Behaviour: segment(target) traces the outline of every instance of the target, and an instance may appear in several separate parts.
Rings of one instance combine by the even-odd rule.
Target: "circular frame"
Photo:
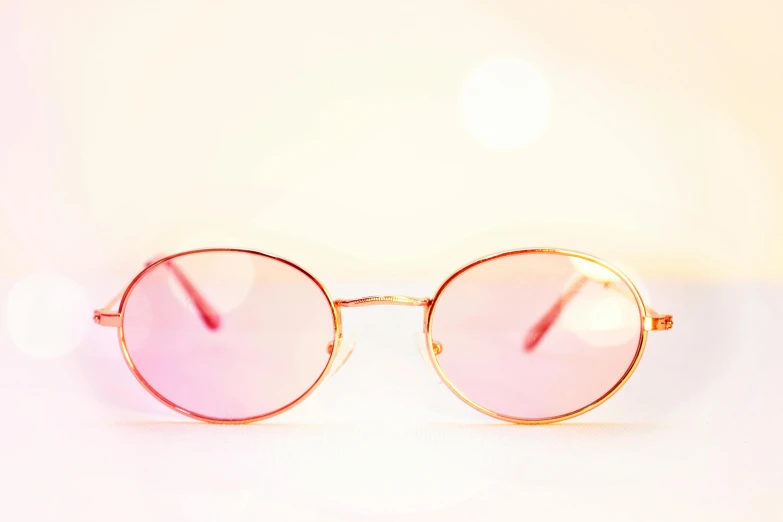
[[[339,343],[342,337],[342,324],[340,311],[329,293],[321,282],[311,274],[299,266],[283,258],[270,254],[249,249],[229,248],[207,248],[184,251],[164,257],[150,264],[135,277],[124,291],[119,306],[119,313],[121,320],[118,330],[119,343],[126,363],[136,379],[152,396],[169,408],[179,413],[194,419],[210,423],[221,424],[246,424],[270,418],[280,414],[294,407],[308,397],[324,380],[328,375],[339,351]],[[159,265],[176,258],[192,254],[208,252],[236,252],[256,255],[281,262],[297,270],[306,276],[317,285],[330,305],[333,320],[334,332],[333,347],[326,365],[319,377],[305,392],[292,402],[274,411],[253,417],[230,419],[224,419],[200,415],[179,406],[158,393],[144,378],[137,369],[131,357],[125,341],[124,330],[124,313],[127,301],[137,283],[150,271]]]
[[[531,248],[505,251],[490,255],[476,260],[459,269],[446,279],[437,290],[425,312],[425,318],[424,323],[430,361],[441,379],[451,391],[465,403],[482,413],[501,420],[518,424],[536,425],[541,424],[549,424],[569,419],[583,414],[597,407],[606,401],[618,391],[628,380],[638,365],[646,345],[648,332],[643,328],[646,315],[646,307],[638,290],[629,278],[618,268],[599,258],[580,252],[551,248]],[[503,415],[483,407],[470,400],[450,381],[438,362],[433,345],[432,332],[432,317],[440,296],[450,283],[465,272],[481,264],[505,257],[518,255],[537,254],[537,253],[554,254],[578,258],[593,262],[609,270],[619,277],[630,289],[636,301],[639,313],[640,338],[634,358],[631,364],[617,383],[599,398],[584,407],[562,415],[538,419],[527,419]]]

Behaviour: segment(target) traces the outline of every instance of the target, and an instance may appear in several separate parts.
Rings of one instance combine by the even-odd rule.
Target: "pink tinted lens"
[[[335,335],[334,317],[329,300],[317,283],[302,271],[284,262],[258,254],[233,251],[211,251],[185,254],[155,266],[144,273],[132,289],[123,307],[123,334],[128,353],[139,375],[155,392],[174,405],[198,416],[224,420],[253,418],[274,412],[296,401],[314,385],[325,370],[330,357],[329,346]]]
[[[553,253],[520,253],[497,258],[471,267],[451,280],[435,300],[431,320],[432,339],[443,347],[436,359],[445,376],[461,395],[475,404],[503,416],[531,420],[559,417],[579,410],[595,402],[616,387],[633,364],[639,351],[642,328],[640,308],[630,287],[614,272],[592,261],[572,256]]]

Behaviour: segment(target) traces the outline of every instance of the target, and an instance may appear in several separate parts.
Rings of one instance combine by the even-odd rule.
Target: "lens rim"
[[[528,248],[503,251],[474,260],[451,274],[439,287],[432,298],[425,312],[424,323],[430,362],[446,386],[461,400],[478,411],[497,419],[517,424],[535,425],[559,422],[581,415],[601,405],[614,395],[627,382],[640,362],[646,345],[648,333],[644,326],[647,309],[640,293],[628,276],[615,266],[597,257],[581,252],[556,248]],[[447,287],[462,274],[479,265],[505,257],[531,254],[553,254],[579,258],[596,263],[617,275],[630,289],[636,302],[639,313],[639,325],[640,333],[639,342],[632,362],[619,381],[600,397],[582,408],[561,415],[537,419],[529,419],[505,415],[495,412],[472,401],[459,390],[450,380],[438,362],[433,344],[432,329],[433,315],[442,294]]]
[[[169,255],[155,261],[138,273],[124,291],[119,306],[120,324],[118,330],[118,337],[123,357],[129,369],[140,384],[156,399],[169,408],[185,416],[201,421],[218,424],[247,424],[270,418],[280,414],[292,408],[307,398],[325,379],[328,375],[339,351],[338,347],[342,336],[342,323],[340,311],[330,294],[323,284],[309,272],[298,265],[286,259],[272,254],[250,249],[234,248],[203,248],[184,251]],[[187,255],[218,252],[231,252],[255,255],[281,262],[297,270],[306,276],[317,285],[329,304],[331,310],[334,330],[333,347],[326,365],[316,381],[302,394],[292,402],[274,411],[255,416],[239,418],[222,418],[202,415],[189,410],[178,405],[159,393],[144,378],[135,366],[126,343],[124,331],[125,308],[134,288],[147,273],[164,263]]]

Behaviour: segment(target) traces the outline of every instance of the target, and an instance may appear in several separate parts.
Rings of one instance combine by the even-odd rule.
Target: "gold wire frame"
[[[647,309],[637,288],[627,276],[617,268],[605,261],[593,256],[579,252],[552,248],[532,248],[511,250],[493,254],[476,260],[462,267],[446,279],[437,290],[425,311],[424,324],[430,362],[442,380],[451,391],[464,402],[478,411],[494,418],[513,423],[530,425],[547,424],[563,421],[583,414],[597,407],[606,401],[620,389],[628,380],[638,365],[646,345],[648,331],[645,327],[647,319]],[[554,254],[578,258],[593,262],[609,270],[619,277],[631,290],[639,311],[639,318],[640,338],[632,363],[617,383],[603,395],[591,403],[581,408],[565,414],[541,419],[527,419],[504,415],[481,406],[467,398],[448,378],[438,362],[432,336],[432,318],[439,298],[448,285],[465,272],[481,264],[505,257],[532,254]]]
[[[334,300],[321,282],[310,273],[294,263],[275,255],[254,250],[235,248],[205,248],[185,251],[160,258],[137,274],[125,290],[104,308],[95,311],[94,320],[101,325],[118,327],[118,336],[124,359],[137,381],[155,398],[170,409],[194,419],[216,424],[238,424],[251,423],[276,416],[294,407],[308,397],[328,376],[334,363],[339,357],[342,338],[341,308],[377,305],[423,306],[424,310],[424,330],[427,344],[429,361],[445,385],[463,402],[480,412],[497,419],[518,424],[549,424],[569,419],[588,412],[608,400],[626,383],[638,365],[646,345],[648,330],[669,330],[673,324],[671,316],[659,314],[646,306],[636,286],[621,270],[607,262],[594,256],[579,252],[552,248],[535,248],[510,250],[486,256],[471,262],[450,275],[439,287],[432,298],[419,298],[404,296],[370,296],[352,299]],[[188,410],[170,401],[157,392],[141,375],[134,364],[124,338],[124,312],[127,301],[137,283],[150,271],[161,264],[186,255],[210,252],[235,252],[256,255],[281,262],[301,272],[317,285],[329,303],[333,318],[334,338],[329,347],[330,356],[323,371],[309,389],[292,402],[274,411],[257,416],[235,419],[224,419],[206,416]],[[432,320],[439,298],[448,285],[465,272],[481,264],[509,256],[533,254],[554,254],[578,258],[593,262],[617,275],[631,291],[639,312],[640,338],[633,361],[619,381],[606,393],[591,403],[581,408],[562,415],[539,419],[527,419],[504,415],[485,408],[470,400],[452,383],[439,364],[437,356],[443,348],[432,339]],[[121,296],[119,310],[115,312],[108,310]]]
[[[340,310],[335,304],[329,293],[320,281],[301,267],[283,258],[270,254],[253,250],[234,248],[207,248],[186,251],[164,257],[149,265],[134,278],[122,294],[118,314],[120,318],[118,333],[119,340],[124,359],[137,381],[154,397],[166,406],[179,413],[194,419],[210,423],[223,424],[247,424],[267,419],[283,413],[297,405],[309,396],[325,379],[328,375],[334,362],[337,358],[342,337],[342,322]],[[125,341],[124,332],[124,313],[127,300],[136,284],[150,271],[162,263],[187,255],[210,252],[235,252],[256,255],[281,262],[297,270],[306,276],[317,285],[330,305],[332,313],[334,329],[334,338],[330,346],[338,348],[329,350],[330,356],[324,369],[315,382],[305,392],[292,402],[274,411],[256,416],[234,419],[223,419],[202,415],[184,408],[167,399],[156,391],[143,377],[135,366]]]

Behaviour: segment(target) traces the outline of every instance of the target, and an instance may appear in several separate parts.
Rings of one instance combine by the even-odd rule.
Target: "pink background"
[[[775,520],[781,519],[781,343],[777,325],[783,291],[783,76],[782,6],[768,1],[564,2],[477,1],[371,2],[60,2],[0,1],[0,449],[0,518],[13,520],[445,520],[541,518],[571,520]],[[450,273],[476,257],[515,247],[554,246],[590,252],[624,268],[654,308],[676,315],[673,331],[651,334],[647,351],[629,384],[607,403],[577,420],[541,429],[501,425],[471,410],[435,380],[415,351],[421,340],[421,309],[346,310],[346,335],[360,341],[349,363],[300,406],[269,423],[235,428],[195,424],[158,404],[140,387],[122,361],[115,330],[94,327],[91,310],[107,303],[153,256],[203,246],[239,246],[277,253],[313,272],[337,298],[379,293],[430,296]]]

